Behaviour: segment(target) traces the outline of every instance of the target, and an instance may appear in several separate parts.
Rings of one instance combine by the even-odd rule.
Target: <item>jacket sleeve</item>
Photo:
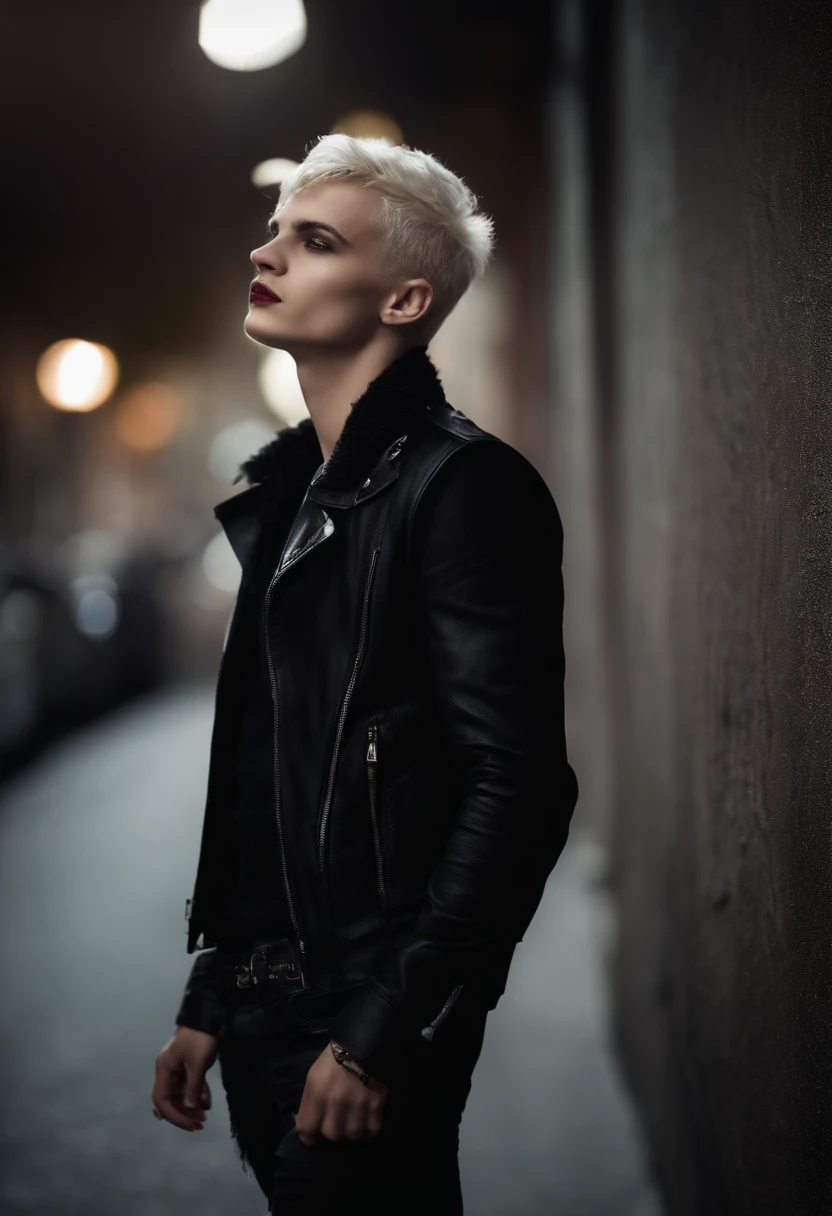
[[[194,1028],[217,1037],[223,1025],[225,1004],[215,949],[208,949],[198,953],[191,970],[174,1024]]]
[[[494,994],[494,976],[504,979],[516,943],[521,940],[540,902],[547,879],[564,846],[578,794],[577,779],[567,759],[564,718],[563,584],[561,570],[564,534],[556,504],[543,478],[516,448],[492,439],[474,441],[453,450],[432,476],[413,509],[408,555],[425,634],[426,653],[440,726],[447,746],[459,806],[413,928],[379,953],[370,976],[330,1022],[330,1035],[372,1074],[390,1086],[399,1078],[412,1042],[441,1015],[460,983]]]

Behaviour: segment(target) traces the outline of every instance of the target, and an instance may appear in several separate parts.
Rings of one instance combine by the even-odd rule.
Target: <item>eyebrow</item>
[[[321,229],[329,232],[333,235],[345,246],[350,246],[351,244],[335,227],[323,221],[303,220],[295,220],[292,225],[293,230],[298,233],[308,231],[314,229]],[[276,230],[279,225],[279,221],[273,217],[268,222],[268,229],[274,235]]]

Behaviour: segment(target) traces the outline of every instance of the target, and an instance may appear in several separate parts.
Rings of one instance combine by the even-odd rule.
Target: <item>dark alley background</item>
[[[450,403],[524,452],[548,479],[563,518],[568,745],[581,788],[571,836],[490,1022],[462,1126],[460,1162],[469,1216],[817,1216],[831,1210],[829,1032],[829,559],[830,23],[820,2],[605,0],[401,6],[316,0],[283,7],[306,18],[292,53],[247,72],[219,62],[238,46],[240,0],[220,41],[200,46],[199,0],[42,3],[2,6],[0,212],[3,221],[0,365],[0,994],[1,1211],[93,1216],[261,1211],[263,1198],[233,1156],[218,1069],[208,1074],[215,1105],[202,1136],[188,1137],[150,1114],[154,1057],[170,1034],[186,974],[184,900],[192,893],[205,791],[214,679],[240,570],[212,512],[231,493],[237,466],[279,428],[306,416],[291,365],[243,334],[251,266],[283,175],[324,132],[381,135],[433,153],[465,179],[496,223],[496,257],[429,346]]]

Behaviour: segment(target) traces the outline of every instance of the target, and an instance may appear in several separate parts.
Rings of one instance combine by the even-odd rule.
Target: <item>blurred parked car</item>
[[[148,557],[129,558],[112,573],[83,574],[68,580],[58,572],[35,569],[33,563],[7,551],[0,553],[0,776],[10,773],[54,737],[95,717],[128,698],[160,685],[165,679],[165,615],[162,600],[155,592],[155,581],[162,564]]]

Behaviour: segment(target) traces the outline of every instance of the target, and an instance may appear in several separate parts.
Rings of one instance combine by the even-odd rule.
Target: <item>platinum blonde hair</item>
[[[474,280],[485,271],[494,246],[494,223],[488,216],[477,211],[478,199],[464,182],[431,154],[380,138],[353,137],[342,132],[323,135],[303,160],[282,182],[275,213],[303,188],[328,181],[351,181],[375,191],[382,199],[379,216],[385,288],[405,278],[424,277],[433,287],[433,300],[419,330],[423,341],[428,343]]]

